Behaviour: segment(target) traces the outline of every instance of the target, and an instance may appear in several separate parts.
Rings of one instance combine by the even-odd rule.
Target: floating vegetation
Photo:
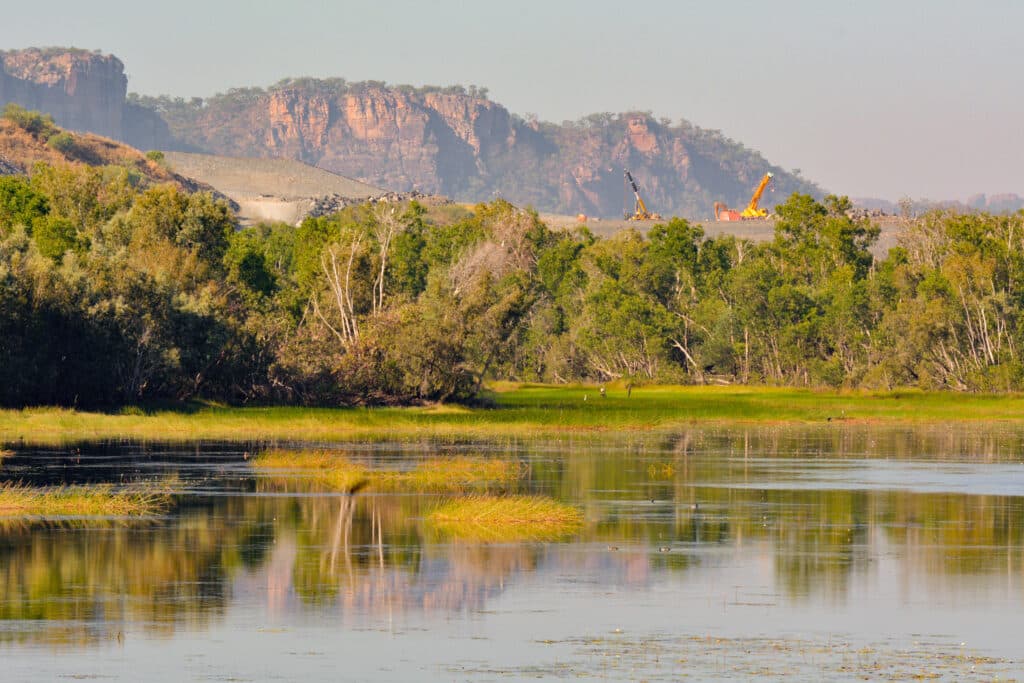
[[[431,528],[443,535],[460,540],[479,541],[553,540],[573,534],[581,528],[583,520],[581,512],[575,507],[542,496],[500,496],[476,495],[445,502],[427,516],[426,521]]]
[[[351,492],[367,486],[377,490],[412,492],[433,492],[444,493],[470,491],[481,492],[509,488],[525,476],[525,465],[519,461],[476,457],[453,457],[435,458],[424,461],[411,470],[396,470],[374,469],[355,463],[338,453],[329,451],[297,451],[273,450],[260,454],[253,463],[258,469],[288,471],[295,474],[305,482],[317,484],[331,490]]]
[[[827,639],[767,638],[736,638],[690,635],[637,634],[631,637],[616,629],[612,633],[555,641],[539,641],[543,644],[573,647],[573,655],[551,663],[504,669],[503,673],[510,678],[590,678],[656,681],[701,680],[925,680],[987,681],[1018,680],[1022,660],[991,657],[942,641],[856,643],[829,635]],[[494,673],[490,668],[476,669],[458,666],[458,676]]]
[[[8,483],[0,486],[0,518],[39,516],[49,517],[70,516],[144,516],[161,512],[169,506],[170,496],[165,487],[154,487],[142,489],[115,490],[110,484],[64,486],[53,488],[38,488],[16,483]]]

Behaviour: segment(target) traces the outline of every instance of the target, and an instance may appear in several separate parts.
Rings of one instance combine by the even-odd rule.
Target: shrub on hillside
[[[47,145],[53,149],[66,155],[74,153],[76,146],[76,141],[74,136],[67,132],[60,132],[50,136],[47,140]]]
[[[6,105],[3,112],[3,118],[7,119],[34,136],[41,139],[47,139],[59,131],[51,116],[37,111],[30,111],[13,102]]]

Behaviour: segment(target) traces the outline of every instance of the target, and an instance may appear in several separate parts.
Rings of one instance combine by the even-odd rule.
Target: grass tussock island
[[[56,488],[35,488],[20,484],[8,483],[0,486],[0,518],[39,516],[53,517],[68,516],[99,516],[120,517],[153,515],[167,509],[170,502],[169,494],[162,491],[115,491],[112,485],[107,484],[84,486],[67,486]]]
[[[265,473],[290,472],[299,475],[303,481],[315,484],[337,491],[354,491],[367,487],[380,491],[425,492],[448,492],[479,491],[509,487],[522,478],[524,472],[522,464],[517,461],[466,456],[433,458],[422,462],[411,470],[393,470],[373,469],[352,461],[341,455],[327,451],[301,451],[271,450],[256,456],[254,466]]]
[[[426,518],[428,525],[440,534],[461,540],[483,541],[544,540],[562,538],[578,531],[583,523],[582,514],[577,508],[554,500],[538,496],[499,496],[479,495],[448,501],[431,512]]]
[[[548,437],[577,432],[640,431],[666,430],[694,424],[932,423],[1006,421],[1024,424],[1024,395],[907,391],[879,393],[822,391],[786,388],[645,386],[628,389],[611,384],[602,398],[597,387],[502,384],[495,385],[488,407],[448,406],[314,409],[289,407],[241,408],[206,406],[191,409],[105,413],[56,408],[36,408],[0,411],[0,442],[52,443],[111,438],[170,441],[209,439],[234,441],[273,440],[337,441]]]

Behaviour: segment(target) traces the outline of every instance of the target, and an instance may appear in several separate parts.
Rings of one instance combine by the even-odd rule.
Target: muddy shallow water
[[[738,679],[849,680],[936,677],[947,680],[1024,679],[1024,429],[977,425],[927,428],[817,427],[698,429],[672,434],[453,444],[348,444],[329,447],[374,467],[407,468],[437,454],[517,459],[526,473],[515,492],[544,494],[580,507],[586,520],[582,531],[558,542],[483,542],[446,536],[424,523],[424,514],[440,497],[429,493],[360,493],[351,496],[319,490],[297,472],[262,474],[251,466],[258,444],[85,444],[49,449],[7,444],[16,453],[0,462],[0,478],[40,484],[160,480],[173,487],[176,504],[168,514],[148,520],[7,520],[0,523],[0,680],[464,680],[577,679],[620,680]]]

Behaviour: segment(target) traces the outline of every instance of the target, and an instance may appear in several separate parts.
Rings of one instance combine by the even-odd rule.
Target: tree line
[[[467,211],[451,208],[428,210],[417,204],[356,206],[331,216],[306,219],[300,226],[264,225],[239,230],[230,208],[207,193],[190,194],[172,185],[145,186],[123,169],[37,165],[30,176],[0,177],[0,404],[11,406],[42,404],[98,406],[197,399],[311,405],[403,404],[430,401],[472,401],[486,380],[715,383],[1003,391],[1023,388],[1024,216],[935,212],[907,224],[899,245],[881,259],[871,253],[880,231],[867,221],[847,218],[848,200],[795,194],[778,207],[774,240],[756,243],[730,236],[706,237],[700,227],[681,219],[600,239],[584,228],[553,232],[534,213],[498,200]]]

